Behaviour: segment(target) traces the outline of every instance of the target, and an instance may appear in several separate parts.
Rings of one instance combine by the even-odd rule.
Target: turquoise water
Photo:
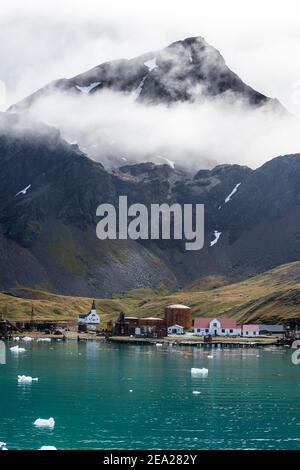
[[[210,350],[192,348],[121,345],[108,345],[96,342],[79,343],[70,341],[66,343],[61,342],[20,344],[26,348],[26,352],[14,356],[8,348],[6,365],[0,365],[0,441],[6,442],[8,449],[37,449],[44,445],[51,445],[61,449],[282,449],[300,449],[300,367],[291,364],[291,350],[281,349],[213,349],[214,358],[209,359]],[[32,423],[38,418],[48,418],[54,417],[56,424],[54,430],[35,428]],[[209,369],[208,377],[191,378],[190,367],[205,367]],[[38,382],[27,385],[18,384],[17,376],[22,374],[40,378]],[[192,391],[202,392],[195,396]]]

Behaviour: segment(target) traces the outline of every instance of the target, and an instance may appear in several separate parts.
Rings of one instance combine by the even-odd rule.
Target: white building
[[[245,337],[255,337],[259,336],[260,328],[260,326],[258,325],[253,324],[251,325],[243,325],[242,328],[242,336]]]
[[[97,313],[95,302],[96,301],[93,301],[91,310],[86,314],[80,314],[78,317],[78,323],[81,324],[91,325],[95,325],[100,323],[100,317]]]
[[[241,326],[237,325],[236,321],[234,319],[225,317],[213,318],[199,317],[201,318],[195,318],[194,323],[194,335],[199,336],[241,336]]]
[[[180,335],[184,334],[184,328],[182,326],[175,324],[176,325],[169,326],[168,329],[168,335]]]

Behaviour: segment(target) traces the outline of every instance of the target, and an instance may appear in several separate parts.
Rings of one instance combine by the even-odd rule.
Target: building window
[[[231,332],[229,333],[233,333],[233,329],[228,330]]]
[[[213,327],[217,328],[218,324],[215,322],[214,324],[213,322]]]
[[[225,329],[222,329],[222,333],[225,333]]]
[[[199,334],[201,331],[201,329],[198,328],[197,331]]]
[[[253,335],[256,335],[257,334],[255,330],[253,333]]]
[[[246,331],[246,335],[248,335],[248,331]]]
[[[208,333],[209,333],[209,329],[206,329],[205,332]]]

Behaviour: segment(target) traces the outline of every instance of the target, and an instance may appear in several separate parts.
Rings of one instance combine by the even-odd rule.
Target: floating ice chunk
[[[222,233],[223,232],[219,232],[215,230],[214,233],[215,238],[214,240],[210,242],[210,245],[211,247],[215,245],[215,243],[216,245],[218,241]]]
[[[198,395],[202,393],[199,391],[194,391],[192,392],[194,395]]]
[[[2,442],[0,442],[0,450],[7,450],[6,447],[6,443]]]
[[[49,419],[45,419],[39,418],[33,423],[36,427],[45,427],[53,429],[55,425],[55,422],[53,418],[51,416]]]
[[[51,342],[51,338],[39,338],[38,337],[37,342]]]
[[[25,195],[26,195],[28,190],[31,188],[31,184],[29,184],[29,185],[17,193],[15,194],[15,198],[16,197],[22,194]]]
[[[156,58],[154,56],[154,58],[147,60],[149,61],[144,62],[144,65],[148,68],[150,72],[156,68],[158,67],[156,62]]]
[[[161,343],[156,343],[157,348],[158,347],[162,347],[164,345]]]
[[[208,355],[207,358],[209,359],[211,359],[215,356],[211,355]]]
[[[87,86],[82,86],[76,85],[76,88],[83,93],[87,94],[95,88],[101,84],[101,82],[94,82]]]
[[[225,202],[226,203],[227,203],[231,200],[232,196],[236,193],[238,189],[241,184],[241,182],[239,183],[235,186],[230,194],[226,197]]]
[[[32,383],[34,381],[38,381],[38,378],[34,378],[30,376],[29,376],[21,375],[23,376],[18,376],[18,383]]]
[[[34,340],[32,339],[34,338],[26,336],[21,339],[26,342],[30,342]]]
[[[191,375],[201,375],[203,376],[208,374],[208,369],[204,368],[191,368]]]
[[[57,448],[53,446],[43,446],[38,450],[47,451],[52,451],[57,450]]]
[[[15,353],[24,352],[25,350],[25,348],[21,348],[17,345],[18,346],[11,347],[10,350]]]
[[[134,391],[131,389],[128,391],[131,393]]]
[[[13,340],[16,341],[20,341],[20,337],[13,337]]]

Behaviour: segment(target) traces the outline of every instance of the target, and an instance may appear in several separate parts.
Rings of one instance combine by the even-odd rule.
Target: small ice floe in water
[[[216,245],[218,241],[222,233],[223,232],[218,232],[216,229],[214,232],[215,239],[214,240],[210,242],[210,245],[211,247],[215,245],[215,243]]]
[[[38,450],[47,451],[53,451],[57,450],[57,448],[53,446],[43,446]]]
[[[215,356],[211,355],[208,355],[207,358],[209,359],[211,359]]]
[[[208,369],[204,368],[191,368],[191,375],[201,375],[203,376],[208,375]]]
[[[198,395],[202,393],[199,391],[194,391],[192,392],[194,395]]]
[[[6,443],[2,442],[0,442],[0,450],[8,450],[6,447]]]
[[[144,61],[144,65],[148,68],[150,72],[156,68],[158,67],[156,63],[156,59],[155,57],[151,59],[150,59],[145,62]]]
[[[25,352],[25,348],[21,348],[17,345],[18,346],[11,347],[10,350],[15,353]]]
[[[163,345],[164,344],[157,342],[159,343],[156,343],[157,348],[158,347],[162,347]]]
[[[28,384],[33,382],[37,382],[38,380],[38,378],[34,378],[30,376],[29,376],[21,375],[23,376],[18,376],[18,383],[26,383]]]
[[[39,418],[33,423],[36,427],[45,427],[53,429],[55,425],[55,421],[51,416],[49,419],[45,419]]]
[[[15,194],[15,198],[16,197],[22,194],[25,195],[26,195],[28,191],[31,187],[31,184],[29,184],[29,185],[17,193]]]
[[[238,183],[233,189],[231,193],[227,196],[225,200],[225,204],[229,202],[230,202],[230,201],[232,197],[237,191],[239,187],[241,184],[242,183]]]
[[[16,336],[18,337],[13,337],[13,340],[18,342],[19,340],[20,342],[20,337]]]
[[[131,393],[133,393],[133,390],[131,389],[128,391]]]
[[[95,88],[101,84],[101,82],[94,82],[87,86],[82,86],[76,85],[76,88],[83,93],[87,94]]]
[[[39,338],[38,337],[37,342],[51,342],[51,338]]]
[[[26,336],[22,338],[22,341],[29,342],[33,341],[33,338],[31,337]]]

